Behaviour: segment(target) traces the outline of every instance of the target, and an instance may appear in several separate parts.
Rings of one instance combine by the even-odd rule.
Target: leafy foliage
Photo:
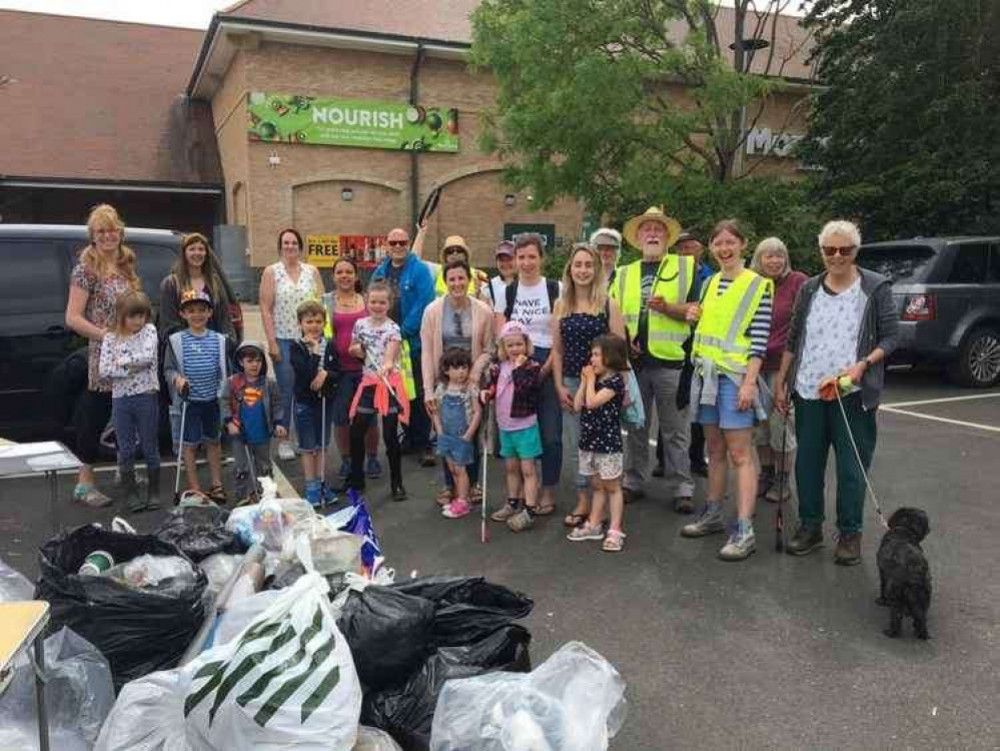
[[[918,235],[1000,233],[1000,95],[1000,3],[991,0],[820,0],[814,3],[806,21],[816,32],[819,80],[827,87],[813,98],[809,136],[802,144],[804,158],[824,168],[816,183],[816,195],[824,209],[858,220],[867,240]]]

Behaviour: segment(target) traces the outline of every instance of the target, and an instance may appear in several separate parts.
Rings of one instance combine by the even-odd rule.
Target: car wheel
[[[993,328],[983,327],[969,332],[964,338],[959,348],[959,359],[950,369],[953,380],[963,386],[974,388],[985,388],[995,385],[1000,379],[1000,332]]]

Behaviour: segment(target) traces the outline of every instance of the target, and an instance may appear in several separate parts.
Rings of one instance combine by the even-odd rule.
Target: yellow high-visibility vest
[[[404,338],[401,343],[400,363],[401,371],[407,396],[410,401],[416,398],[416,390],[409,342]]]
[[[654,310],[648,310],[647,351],[654,357],[665,360],[678,361],[685,359],[683,344],[690,335],[690,325]],[[661,261],[649,297],[662,297],[667,303],[678,304],[687,301],[695,276],[694,257],[666,254]],[[642,260],[616,269],[616,277],[611,286],[611,297],[616,300],[621,308],[629,336],[634,338],[638,332],[640,315],[642,311]]]
[[[721,272],[712,276],[703,297],[702,314],[696,329],[693,344],[693,356],[711,360],[719,368],[732,373],[745,373],[750,356],[751,343],[747,331],[765,293],[773,290],[773,282],[749,270],[744,270],[719,297],[718,290],[722,276]]]

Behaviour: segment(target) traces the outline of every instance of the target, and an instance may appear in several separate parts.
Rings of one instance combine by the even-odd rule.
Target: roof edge
[[[9,8],[0,8],[0,12],[21,14],[35,16],[41,16],[71,20],[116,24],[123,24],[131,26],[139,26],[154,29],[167,29],[200,33],[204,31],[201,27],[193,26],[180,26],[169,24],[158,24],[122,19],[60,13]]]
[[[104,188],[109,189],[148,191],[215,193],[224,193],[225,188],[224,184],[211,182],[195,183],[168,181],[136,180],[101,178],[56,177],[23,176],[0,174],[0,187],[43,187],[74,189]]]

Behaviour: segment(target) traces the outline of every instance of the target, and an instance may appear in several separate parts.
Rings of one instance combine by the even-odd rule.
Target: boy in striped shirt
[[[205,291],[189,289],[183,292],[180,302],[180,315],[188,324],[188,328],[170,335],[164,365],[164,375],[169,388],[174,410],[186,407],[183,436],[179,438],[183,453],[188,489],[201,494],[218,503],[226,503],[226,497],[222,482],[220,434],[221,430],[221,416],[220,403],[227,374],[226,340],[224,336],[207,328],[213,309],[212,300]],[[198,445],[204,445],[211,476],[211,487],[207,493],[202,493],[197,475],[196,458]]]

